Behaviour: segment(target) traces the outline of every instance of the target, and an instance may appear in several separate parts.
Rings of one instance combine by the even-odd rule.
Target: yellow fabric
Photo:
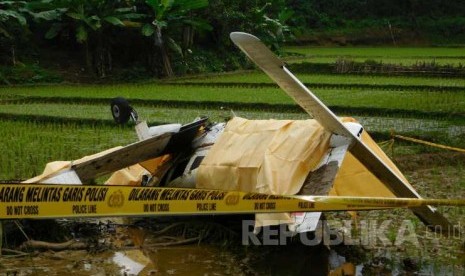
[[[314,120],[297,121],[287,120],[248,120],[236,117],[227,123],[225,130],[204,159],[199,167],[196,180],[196,188],[234,190],[275,194],[297,194],[309,172],[316,167],[328,148],[330,134]],[[293,222],[288,213],[278,213],[276,214],[257,214],[255,226],[258,227],[272,224]]]
[[[163,164],[171,159],[171,155],[165,155],[156,158],[150,159],[145,161],[117,171],[113,173],[110,177],[105,183],[105,185],[119,185],[140,186],[141,184],[143,175],[154,175],[157,171]]]
[[[162,164],[170,160],[171,159],[171,155],[164,155],[162,156],[144,161],[139,163],[139,164],[152,174],[156,174],[154,173],[159,169]]]
[[[42,174],[30,179],[24,181],[21,183],[38,183],[45,179],[62,170],[68,169],[72,166],[70,161],[52,161],[54,162],[47,163],[45,168]]]
[[[307,175],[318,163],[327,150],[329,142],[330,133],[323,128],[314,120],[297,121],[287,120],[248,120],[236,117],[228,123],[224,132],[216,142],[199,167],[196,182],[197,188],[235,190],[276,194],[296,194],[300,189]]]
[[[336,177],[332,190],[330,191],[330,195],[339,196],[368,196],[395,197],[391,191],[349,152],[348,152]],[[365,130],[362,134],[361,139],[365,145],[369,147],[377,156],[401,178],[408,184],[408,181],[396,166]],[[352,118],[343,118],[342,122],[356,122],[356,120]]]
[[[131,166],[117,171],[113,173],[109,179],[105,182],[105,185],[114,185],[135,186],[140,186],[142,180],[142,176],[146,174],[151,174],[144,167],[138,164],[136,164]]]
[[[121,148],[123,147],[119,146],[101,152],[78,159],[72,162],[70,161],[54,161],[46,164],[46,166],[42,174],[30,179],[24,181],[21,183],[39,183],[48,178],[61,171],[71,168],[72,164],[78,164],[106,154]]]
[[[291,195],[295,194],[300,190],[307,175],[314,169],[328,149],[330,134],[314,120],[296,121],[287,120],[283,121],[270,120],[264,121],[251,121],[236,117],[228,123],[224,132],[212,148],[199,167],[196,184],[198,188],[233,190]],[[372,196],[395,197],[392,192],[357,160],[348,152],[337,175],[330,195],[343,196]],[[376,143],[367,133],[363,132],[361,139],[370,148],[392,169],[403,179],[408,183],[406,179],[394,164]],[[280,223],[293,222],[288,214],[261,214],[256,216],[256,226],[273,224],[272,219]],[[351,118],[342,118],[343,122],[356,122]]]
[[[135,186],[140,185],[143,175],[156,171],[159,166],[170,159],[170,155],[166,155],[160,157],[148,160],[120,170],[113,173],[105,183],[105,184],[118,185],[126,185]],[[42,174],[22,182],[25,183],[38,183],[50,177],[63,170],[70,169],[73,164],[78,164],[109,153],[122,148],[121,145],[95,154],[83,157],[72,162],[70,161],[54,161],[47,164]]]
[[[393,193],[380,181],[362,164],[349,152],[348,152],[336,177],[332,190],[330,191],[330,195],[339,196],[362,196],[395,197]],[[389,158],[369,135],[367,132],[363,132],[361,138],[364,144],[368,146],[379,157],[395,172],[407,183],[408,182],[399,170]]]

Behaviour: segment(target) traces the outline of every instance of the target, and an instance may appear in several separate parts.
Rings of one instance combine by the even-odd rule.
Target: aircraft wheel
[[[127,123],[129,121],[131,112],[132,109],[127,100],[121,97],[118,97],[111,100],[111,111],[113,118],[114,119],[116,123],[123,124]]]

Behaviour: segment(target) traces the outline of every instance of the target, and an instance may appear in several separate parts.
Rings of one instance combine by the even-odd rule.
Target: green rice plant
[[[268,111],[261,109],[233,109],[217,107],[218,108],[202,108],[168,107],[157,105],[136,106],[141,119],[146,120],[153,125],[167,123],[188,123],[198,117],[205,116],[209,117],[212,121],[219,122],[235,115],[250,119],[309,119],[309,115],[302,111],[298,112]],[[441,134],[435,136],[458,137],[465,134],[464,126],[465,120],[442,117],[442,119],[415,118],[411,116],[389,117],[383,116],[382,111],[387,111],[386,107],[382,108],[376,113],[376,109],[372,109],[372,115],[357,114],[360,109],[354,108],[352,113],[350,107],[346,107],[346,112],[339,112],[340,116],[356,117],[363,124],[368,131],[389,133],[391,129],[399,133],[412,133],[419,134],[433,132]],[[23,120],[33,119],[51,122],[64,122],[68,120],[76,124],[93,125],[98,122],[105,123],[107,128],[114,124],[108,106],[100,104],[92,105],[80,104],[82,105],[33,103],[20,105],[14,104],[2,105],[2,111],[11,114],[10,118],[18,118],[24,116]],[[43,119],[44,114],[50,116]],[[402,116],[402,111],[396,111]]]
[[[123,92],[129,96],[129,100],[136,103],[135,107],[159,105],[155,109],[172,108],[211,109],[230,108],[238,110],[271,110],[295,113],[299,110],[296,105],[284,92],[277,88],[204,87],[190,86],[159,86],[154,85],[144,85],[142,91],[140,86],[125,86],[121,89],[117,86],[102,86],[97,94],[97,86],[80,87],[79,98],[75,98],[77,92],[70,86],[36,87],[26,87],[16,88],[19,95],[25,96],[23,100],[14,104],[0,104],[0,114],[18,114],[43,115],[72,118],[101,119],[111,120],[109,109],[101,103],[110,102],[112,90]],[[377,115],[395,114],[395,116],[419,116],[424,117],[445,116],[462,118],[465,110],[465,93],[453,92],[398,91],[382,90],[355,89],[314,89],[315,94],[321,98],[324,103],[335,108],[339,115],[360,115],[364,114]],[[56,100],[74,104],[50,105],[38,104],[50,102],[56,103]],[[81,99],[88,103],[99,104],[99,107],[94,107],[90,104],[82,104]],[[164,91],[159,88],[170,88]],[[60,90],[60,96],[56,96]]]
[[[372,58],[375,57],[383,57],[394,58],[407,57],[411,58],[413,57],[418,58],[422,57],[431,58],[465,58],[465,48],[461,47],[452,48],[446,47],[320,47],[298,46],[289,46],[284,47],[283,51],[293,53],[309,56],[328,56],[333,57],[337,56],[341,57],[355,57],[359,56]]]
[[[296,63],[300,63],[304,62],[315,63],[332,64],[342,57],[347,58],[355,62],[365,62],[371,60],[379,63],[388,64],[394,64],[398,65],[407,66],[417,65],[421,63],[433,64],[440,65],[449,65],[454,67],[459,66],[465,66],[465,57],[458,57],[454,58],[444,57],[381,57],[359,56],[309,56],[305,57],[295,57],[285,59],[288,64]]]
[[[298,47],[286,47],[284,51],[295,54],[285,58],[286,62],[291,63],[333,64],[342,59],[347,59],[353,62],[361,63],[371,61],[386,65],[409,66],[417,66],[423,64],[430,64],[434,66],[440,66],[461,67],[465,66],[465,53],[464,48],[428,47],[335,47],[314,47],[300,46]]]
[[[0,120],[0,134],[3,138],[0,147],[2,154],[0,158],[0,179],[25,179],[40,174],[46,163],[56,160],[72,160],[119,145],[124,145],[136,141],[136,136],[133,128],[98,124],[87,125],[72,123],[60,123],[20,122]],[[425,120],[419,119],[386,118],[376,117],[356,117],[371,134],[383,133],[387,138],[392,128],[396,133],[418,137],[434,137],[437,142],[445,142],[456,141],[453,146],[465,147],[461,138],[465,132],[465,122]],[[229,110],[196,110],[169,108],[164,109],[157,107],[152,108],[148,107],[139,110],[139,115],[148,120],[149,125],[153,125],[154,121],[170,123],[175,122],[187,123],[191,121],[197,116],[209,116],[212,121],[220,122],[234,114]],[[250,111],[234,111],[235,115],[250,119],[309,119],[308,115],[304,113],[289,113]],[[396,146],[396,154],[414,154],[430,150],[422,146],[413,145],[404,143],[402,147]],[[74,112],[67,106],[57,106],[69,111]],[[455,133],[447,133],[451,128],[457,128]],[[101,106],[90,106],[97,109]]]
[[[100,105],[72,104],[57,104],[35,103],[29,104],[6,104],[1,106],[1,110],[2,112],[14,115],[50,116],[52,121],[54,117],[58,117],[68,119],[91,119],[112,121],[113,119],[111,114],[109,105],[107,106]]]
[[[303,82],[308,84],[311,90],[313,84],[351,84],[358,85],[362,84],[373,85],[379,85],[422,86],[453,87],[462,87],[465,92],[465,79],[457,78],[423,77],[389,76],[357,75],[345,75],[323,74],[298,74],[295,75]],[[182,83],[189,82],[187,83],[221,84],[227,83],[239,85],[243,83],[275,83],[267,75],[260,71],[251,71],[247,72],[240,72],[232,74],[222,74],[203,76],[198,76],[176,80],[174,82]]]
[[[3,140],[0,144],[0,150],[2,154],[0,157],[0,179],[26,179],[32,177],[41,173],[46,163],[56,160],[73,160],[88,155],[119,145],[124,145],[135,141],[136,137],[132,129],[118,127],[107,127],[103,125],[93,125],[87,126],[72,124],[57,124],[49,123],[4,121],[0,120],[0,136]]]
[[[224,103],[255,103],[285,105],[295,105],[292,99],[278,88],[205,87],[197,86],[183,86],[149,85],[139,86],[94,86],[82,87],[62,86],[40,87],[22,87],[13,89],[17,94],[25,97],[24,101],[27,102],[27,97],[37,97],[47,103],[48,99],[54,101],[56,97],[72,98],[79,94],[79,99],[86,99],[90,102],[94,99],[104,99],[109,102],[111,98],[119,95],[136,100],[167,100],[171,103],[181,103],[190,102],[202,104],[215,102],[219,106]],[[326,104],[332,106],[415,110],[430,112],[458,113],[463,114],[465,107],[465,93],[447,92],[401,91],[360,89],[314,89],[315,94]],[[0,88],[0,94],[7,90]],[[7,106],[4,105],[0,113]]]
[[[379,117],[355,116],[356,119],[362,124],[366,130],[375,132],[392,130],[398,133],[415,133],[437,131],[441,131],[449,135],[459,135],[465,132],[465,121],[455,121],[443,120],[425,119],[407,118]],[[453,127],[457,127],[457,129],[450,131]]]
[[[266,112],[259,110],[236,110],[218,107],[217,109],[201,108],[191,109],[193,108],[185,108],[167,107],[152,105],[145,105],[136,108],[140,118],[153,124],[178,122],[181,123],[187,123],[192,121],[198,117],[206,116],[217,122],[222,121],[236,114],[238,116],[254,119],[269,119],[273,118],[280,119],[306,119],[310,117],[305,112],[296,113]],[[111,126],[112,118],[109,106],[100,104],[96,105],[89,105],[83,104],[79,105],[65,104],[57,104],[33,103],[31,104],[10,104],[1,106],[1,111],[12,115],[12,119],[16,115],[30,115],[30,118],[36,118],[40,116],[47,115],[51,116],[50,121],[54,120],[53,118],[65,120],[68,119],[80,119],[83,121],[90,119],[100,120],[108,122]]]
[[[319,89],[314,91],[317,96],[321,98],[324,103],[330,106],[362,108],[374,108],[398,110],[405,110],[431,112],[439,112],[453,114],[463,114],[465,107],[465,93],[443,92],[399,91],[373,91],[361,89],[339,90]],[[296,105],[284,92],[277,89],[249,89],[251,88],[231,89],[219,88],[215,91],[208,89],[195,97],[192,95],[193,91],[186,91],[178,94],[180,99],[191,99],[193,103],[198,103],[201,107],[203,102],[213,103],[219,107],[228,103],[237,103],[240,110],[240,103],[250,103],[249,107],[258,104]],[[69,113],[64,116],[72,116],[71,112],[73,105],[51,106],[51,110],[44,109],[45,105],[37,104],[28,105],[26,104],[5,104],[0,106],[0,112],[8,112],[12,111],[21,114],[52,114]],[[76,105],[74,107],[77,114],[82,107],[83,113],[87,112],[89,117],[106,118],[111,119],[108,107],[102,107],[95,109],[90,105]],[[135,97],[141,96],[138,102],[144,105],[144,94],[134,94]],[[43,93],[43,99],[46,103],[48,97],[53,100],[49,93]],[[172,99],[169,103],[176,107],[176,100]],[[217,97],[220,93],[225,97]],[[252,97],[252,95],[261,96],[263,97]],[[92,95],[88,95],[90,100]]]
[[[433,92],[403,91],[374,91],[358,89],[353,90],[339,91],[336,94],[334,90],[320,90],[315,92],[323,101],[329,105],[352,107],[364,107],[375,108],[396,109],[435,112],[462,113],[465,109],[465,93],[457,93],[443,92],[439,93]]]
[[[276,88],[245,89],[240,87],[230,87],[226,88],[214,87],[183,86],[173,85],[162,85],[154,83],[155,84],[131,85],[104,85],[74,86],[70,85],[56,86],[13,87],[4,87],[0,88],[0,95],[9,95],[13,94],[18,97],[59,98],[67,97],[71,98],[88,99],[110,99],[119,96],[131,99],[163,100],[174,101],[182,101],[201,102],[206,101],[229,102],[264,102],[272,104],[275,103],[292,103],[292,100],[285,96],[283,92]]]

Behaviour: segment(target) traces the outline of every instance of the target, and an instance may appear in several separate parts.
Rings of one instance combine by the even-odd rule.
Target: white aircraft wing
[[[172,133],[166,133],[161,135],[152,137],[148,139],[134,143],[108,153],[79,163],[73,164],[72,168],[81,179],[82,183],[86,183],[95,178],[121,169],[158,156],[164,151],[169,142],[172,137]]]
[[[350,148],[350,152],[389,188],[397,197],[422,198],[411,186],[406,183],[393,171],[369,148],[350,131],[328,107],[327,107],[307,88],[286,68],[284,63],[256,37],[247,33],[237,32],[233,32],[230,36],[233,42],[259,67],[272,79],[309,114],[328,130],[336,134],[344,136],[352,139],[352,144]],[[413,212],[427,225],[433,229],[441,227],[444,231],[448,231],[452,226],[436,209],[430,206],[412,208]]]
[[[293,75],[287,69],[284,63],[265,46],[259,39],[252,35],[246,33],[234,32],[230,35],[233,42],[258,66],[272,79],[307,112],[314,118],[318,120],[322,125],[330,131],[339,135],[351,137],[351,133],[347,130],[339,119],[312,93]]]

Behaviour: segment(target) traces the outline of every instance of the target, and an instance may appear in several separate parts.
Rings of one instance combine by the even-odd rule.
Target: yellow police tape
[[[399,135],[393,135],[393,137],[404,140],[421,144],[426,145],[433,147],[449,150],[465,153],[465,149],[453,147],[448,146],[434,143],[418,139]]]
[[[465,206],[465,199],[454,200],[438,199],[374,198],[351,197],[311,196],[283,196],[231,191],[173,188],[112,186],[55,185],[35,184],[1,184],[0,189],[0,219],[41,218],[88,217],[173,215],[226,214],[256,213],[334,211],[347,210],[361,210],[414,207],[426,205],[444,205]]]

